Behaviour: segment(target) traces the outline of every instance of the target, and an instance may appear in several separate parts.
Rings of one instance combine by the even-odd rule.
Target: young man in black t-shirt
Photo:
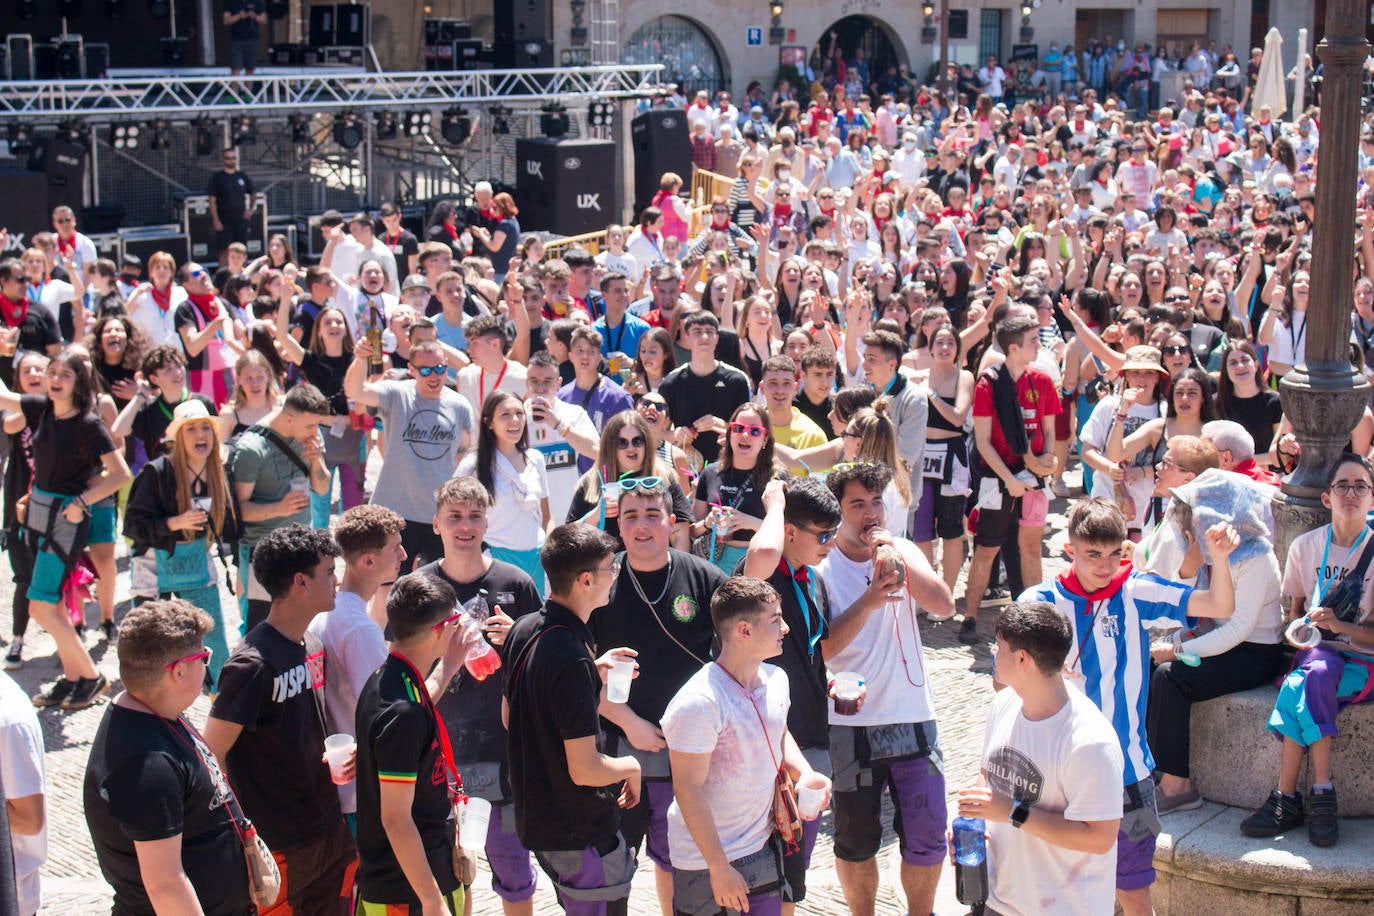
[[[647,838],[647,853],[657,867],[656,878],[660,900],[666,907],[671,905],[672,871],[668,845],[667,811],[674,798],[666,744],[658,724],[670,701],[686,681],[710,660],[715,632],[709,612],[711,595],[727,578],[716,566],[691,554],[668,549],[675,516],[666,485],[647,486],[643,478],[632,488],[621,489],[619,531],[626,548],[623,567],[605,606],[593,619],[591,628],[599,645],[622,646],[636,650],[641,676],[633,683],[628,704],[602,703],[602,714],[618,731],[619,751],[639,760],[645,788],[642,803],[625,814],[623,828],[627,841],[636,848]]]
[[[507,766],[505,727],[499,714],[503,676],[490,676],[480,682],[459,665],[452,678],[438,685],[437,707],[452,740],[456,764],[466,793],[493,803],[485,850],[493,875],[493,887],[509,912],[530,911],[536,879],[530,856],[516,834]],[[485,628],[487,639],[499,649],[515,620],[540,610],[541,598],[530,576],[515,565],[493,559],[481,551],[491,502],[488,492],[475,477],[452,478],[438,490],[434,526],[443,541],[444,557],[415,571],[437,577],[452,588],[460,605],[484,592],[492,613]]]
[[[613,649],[597,660],[588,620],[605,605],[618,570],[614,538],[588,524],[570,523],[551,531],[540,553],[551,591],[542,613],[527,615],[512,628],[505,642],[509,669],[504,690],[503,714],[509,729],[508,753],[518,835],[553,881],[564,911],[579,916],[607,916],[626,913],[635,862],[634,853],[619,834],[621,808],[633,807],[640,799],[640,766],[632,757],[607,757],[599,715],[603,686],[600,670],[618,657],[631,657],[622,649]]]
[[[739,405],[748,402],[750,395],[748,377],[741,371],[720,362],[716,355],[716,345],[719,334],[719,321],[713,313],[697,311],[682,318],[683,332],[691,352],[691,360],[687,365],[678,367],[663,380],[659,392],[667,403],[673,423],[685,431],[686,440],[675,443],[681,446],[692,445],[707,462],[716,461],[720,450],[718,436],[726,431],[727,419]]]
[[[184,600],[156,600],[134,608],[124,617],[117,646],[120,674],[125,690],[108,708],[94,738],[84,779],[83,806],[102,874],[115,891],[115,913],[203,913],[207,916],[247,916],[257,912],[250,899],[242,844],[230,816],[230,790],[208,746],[181,715],[200,694],[210,656],[202,640],[215,624],[209,615]]]
[[[769,660],[787,673],[790,690],[788,729],[814,771],[830,776],[827,673],[819,642],[829,633],[830,609],[826,590],[814,569],[831,551],[841,518],[839,502],[819,477],[805,477],[769,483],[763,496],[765,515],[736,574],[764,579],[777,591],[788,630],[781,655]],[[806,874],[819,830],[819,820],[804,821],[801,848],[784,856],[783,870],[790,890],[784,897],[784,913],[790,915],[791,907],[805,898]]]
[[[293,524],[270,532],[256,543],[252,558],[253,574],[272,600],[266,620],[251,629],[231,654],[220,674],[219,689],[205,727],[205,738],[229,778],[242,805],[276,858],[282,876],[282,899],[293,913],[338,913],[351,892],[351,874],[357,859],[354,843],[343,818],[338,794],[322,756],[325,735],[324,644],[306,629],[316,614],[331,610],[335,600],[335,559],[341,553],[329,532]]]
[[[443,658],[443,670],[460,663],[462,647],[453,589],[437,577],[416,573],[397,579],[390,592],[386,611],[394,639],[386,661],[367,681],[359,698],[356,721],[358,805],[358,889],[362,912],[371,913],[374,906],[390,914],[464,912],[464,890],[453,868],[454,825],[450,791],[457,788],[448,735],[440,727],[431,694],[443,689],[437,681],[427,684],[424,675]]]

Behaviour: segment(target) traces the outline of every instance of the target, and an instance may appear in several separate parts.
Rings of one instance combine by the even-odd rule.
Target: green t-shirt
[[[248,502],[255,504],[265,504],[279,501],[289,495],[291,479],[309,479],[298,464],[285,454],[278,445],[249,429],[241,435],[230,459],[230,470],[236,484],[253,483],[254,489]],[[242,543],[250,548],[262,537],[271,531],[294,522],[310,527],[312,520],[308,503],[305,508],[290,516],[278,517],[256,522],[245,522]],[[304,451],[304,444],[293,439],[285,441],[298,456]]]

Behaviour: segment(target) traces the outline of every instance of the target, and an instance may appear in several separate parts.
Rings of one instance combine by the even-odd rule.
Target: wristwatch
[[[1024,800],[1017,800],[1012,809],[1009,816],[1009,823],[1015,828],[1019,829],[1023,827],[1028,817],[1031,810],[1031,804]]]

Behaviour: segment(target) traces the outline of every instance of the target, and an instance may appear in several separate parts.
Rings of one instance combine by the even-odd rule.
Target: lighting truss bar
[[[552,101],[589,103],[593,98],[618,99],[643,97],[659,89],[658,79],[662,64],[514,70],[382,73],[311,73],[281,76],[150,77],[14,82],[0,84],[0,123],[17,120],[46,122],[74,117],[167,116],[241,115],[249,112],[255,116],[346,111],[374,108],[444,107],[456,103],[473,106],[495,103],[536,107]]]

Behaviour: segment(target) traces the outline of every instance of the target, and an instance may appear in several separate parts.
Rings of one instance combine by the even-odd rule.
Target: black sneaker
[[[104,675],[99,675],[94,679],[87,679],[83,678],[78,681],[75,688],[61,704],[61,708],[65,710],[77,710],[86,708],[96,703],[108,690],[108,682]]]
[[[87,627],[84,622],[74,623],[74,629],[78,638],[82,639],[83,641],[87,631]]]
[[[957,637],[958,641],[966,645],[971,645],[975,644],[980,640],[977,631],[977,618],[965,617],[960,626],[960,629]]]
[[[117,642],[117,628],[113,619],[101,621],[100,628],[106,641],[112,644]]]
[[[1314,846],[1327,847],[1335,845],[1338,839],[1337,800],[1336,792],[1333,788],[1326,790],[1312,790],[1309,796],[1307,821],[1309,840]]]
[[[1277,790],[1273,790],[1264,804],[1242,822],[1240,828],[1242,835],[1257,838],[1271,838],[1304,824],[1302,800],[1299,796],[1287,796]]]
[[[997,586],[988,589],[985,593],[980,603],[980,606],[1002,606],[1011,603],[1011,595],[1007,588],[1001,586]]]
[[[8,670],[19,670],[23,665],[22,651],[23,645],[23,636],[14,637],[4,658],[4,668]]]
[[[33,705],[40,708],[44,708],[62,705],[76,689],[78,681],[69,680],[64,677],[60,677],[45,691],[36,695],[32,699]]]

